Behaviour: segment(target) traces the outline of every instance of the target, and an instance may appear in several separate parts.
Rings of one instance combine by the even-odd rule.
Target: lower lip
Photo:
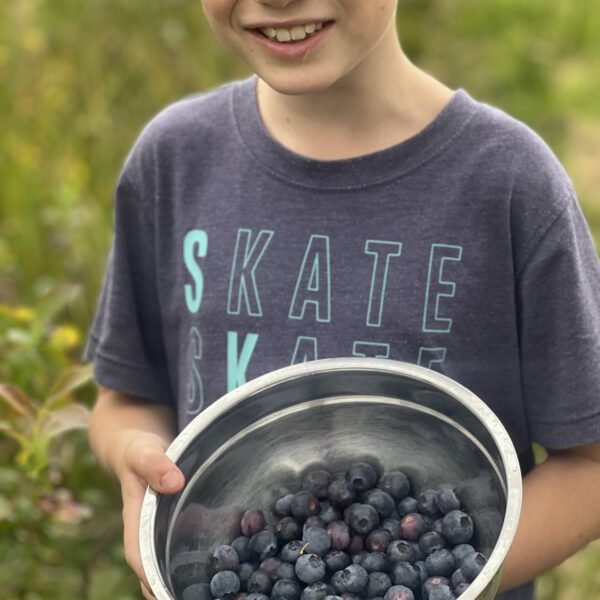
[[[327,36],[333,24],[334,23],[330,22],[323,25],[322,29],[309,36],[302,40],[289,42],[279,42],[266,37],[260,31],[254,30],[250,31],[260,46],[267,50],[270,54],[282,59],[297,59],[305,57],[307,53],[314,51],[317,47],[321,45]]]

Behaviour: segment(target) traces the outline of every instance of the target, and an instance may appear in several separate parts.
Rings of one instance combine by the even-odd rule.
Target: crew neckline
[[[477,108],[477,104],[464,89],[458,89],[436,117],[420,132],[394,146],[361,156],[344,159],[322,160],[306,157],[287,148],[277,141],[266,129],[259,111],[256,92],[257,76],[234,83],[232,98],[232,108],[237,129],[243,144],[263,166],[275,176],[300,186],[321,189],[346,189],[380,184],[403,176],[427,163],[449,146],[471,119]]]

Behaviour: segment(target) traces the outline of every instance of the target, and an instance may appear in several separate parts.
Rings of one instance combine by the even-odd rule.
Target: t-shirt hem
[[[539,423],[541,433],[537,434],[535,425],[532,429],[532,433],[533,441],[547,448],[558,450],[562,450],[585,445],[600,443],[600,412],[594,414],[583,416],[577,419],[569,421],[563,421],[560,423]]]
[[[107,356],[98,350],[96,341],[90,337],[84,353],[85,359],[93,362],[94,366],[93,372],[95,381],[101,386],[141,398],[153,403],[173,406],[172,396],[166,385],[157,378],[156,374],[146,368],[139,365],[133,365],[117,358]]]

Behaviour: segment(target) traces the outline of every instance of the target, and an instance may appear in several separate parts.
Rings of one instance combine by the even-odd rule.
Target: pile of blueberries
[[[451,486],[442,486],[413,495],[411,483],[406,474],[398,470],[385,472],[380,478],[374,467],[366,462],[356,462],[346,471],[344,478],[336,479],[325,469],[313,469],[302,478],[302,491],[280,497],[271,509],[278,522],[268,525],[264,512],[255,507],[242,514],[240,525],[242,535],[229,544],[217,547],[212,554],[213,575],[209,585],[212,598],[232,600],[451,600],[460,596],[483,568],[487,559],[471,545],[474,534],[473,520],[461,507],[459,499]]]

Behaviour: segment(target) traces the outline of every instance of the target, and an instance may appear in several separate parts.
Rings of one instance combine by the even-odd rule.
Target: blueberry
[[[457,564],[461,563],[463,558],[468,554],[476,552],[474,547],[469,544],[460,544],[451,549],[452,553],[455,558]]]
[[[431,554],[434,550],[439,550],[445,547],[445,540],[441,534],[435,531],[428,531],[422,535],[419,539],[419,546],[425,555]]]
[[[355,495],[353,490],[351,490],[345,480],[334,480],[330,485],[328,489],[328,497],[331,502],[343,508],[350,505],[355,499]]]
[[[240,589],[240,581],[238,575],[232,571],[220,571],[215,574],[211,580],[210,585],[211,594],[212,594],[214,598],[220,598],[237,593]]]
[[[395,509],[395,502],[391,495],[384,491],[376,488],[365,493],[362,499],[362,503],[372,505],[377,511],[381,518],[387,518]]]
[[[436,500],[437,498],[437,491],[432,489],[425,490],[417,496],[417,500],[418,508],[419,512],[425,515],[432,517],[437,517],[440,513]]]
[[[460,501],[453,488],[448,487],[444,487],[440,489],[439,488],[435,501],[441,513],[446,514],[450,511],[460,509],[461,507]]]
[[[418,572],[419,572],[420,582],[421,586],[429,577],[429,573],[428,572],[424,561],[419,560],[414,563],[414,565]]]
[[[379,516],[376,510],[371,505],[365,504],[354,504],[347,509],[348,518],[349,524],[353,531],[360,535],[365,535],[379,526]]]
[[[469,542],[473,538],[474,528],[473,521],[469,515],[459,510],[453,510],[446,514],[443,519],[442,528],[444,537],[453,544],[461,544]]]
[[[458,597],[462,594],[468,589],[469,585],[468,583],[462,583],[457,586],[454,589],[456,597]]]
[[[378,484],[378,487],[389,494],[397,502],[401,500],[409,494],[410,490],[410,482],[407,476],[401,471],[392,471],[384,473]]]
[[[431,525],[431,529],[436,532],[443,535],[443,518],[441,517],[434,520]]]
[[[425,560],[425,562],[428,572],[433,576],[439,576],[448,577],[453,573],[456,568],[456,562],[451,552],[446,549],[439,549],[441,550],[436,550],[429,554]]]
[[[343,600],[341,596],[335,595],[329,595],[325,597],[325,600]]]
[[[421,560],[424,561],[426,557],[426,555],[421,548],[418,542],[411,541],[410,543],[413,548],[415,557],[414,560],[417,561]]]
[[[241,531],[244,536],[251,537],[263,529],[267,523],[263,511],[256,509],[251,509],[244,512],[241,518],[240,525]]]
[[[304,545],[303,541],[298,540],[294,540],[284,545],[279,554],[279,557],[284,561],[290,563],[295,563],[301,554],[302,549]]]
[[[450,587],[446,585],[440,585],[433,587],[430,591],[428,600],[455,600],[456,597]]]
[[[330,522],[341,520],[342,516],[340,510],[328,501],[322,501],[319,516],[321,520],[325,522],[325,524],[332,523]]]
[[[400,539],[402,540],[393,540],[388,547],[387,554],[391,562],[400,562],[398,561],[414,562],[415,558],[415,553],[414,549],[409,541]]]
[[[446,577],[436,576],[432,576],[427,579],[423,584],[421,588],[421,593],[423,600],[429,600],[429,595],[432,589],[438,586],[450,586],[450,581]]]
[[[315,554],[322,556],[330,550],[331,546],[331,540],[327,531],[320,527],[309,527],[305,532],[303,536],[303,542],[305,542],[305,552]]]
[[[343,521],[333,521],[327,525],[326,530],[331,540],[331,548],[338,550],[345,550],[350,547],[351,539],[351,534],[350,527]]]
[[[323,557],[323,559],[326,565],[328,571],[331,573],[342,570],[346,567],[352,562],[349,554],[341,550],[332,550]]]
[[[240,580],[241,588],[246,590],[246,585],[247,581],[250,576],[257,568],[255,564],[248,562],[243,562],[238,566],[237,571],[238,576]]]
[[[297,577],[303,582],[308,584],[317,582],[323,578],[326,572],[326,568],[325,564],[321,558],[315,554],[302,554],[295,563],[295,572]]]
[[[454,571],[454,572],[451,577],[451,583],[453,588],[455,588],[462,583],[469,583],[466,578],[461,569],[459,568]]]
[[[465,555],[460,564],[460,568],[468,582],[472,582],[486,565],[487,561],[486,557],[482,554],[478,552],[475,552]]]
[[[246,588],[248,592],[269,595],[273,586],[273,580],[267,572],[259,569],[253,572],[248,579],[246,583]]]
[[[385,519],[381,524],[381,528],[386,529],[391,533],[393,539],[397,539],[401,537],[400,530],[400,519],[390,518]]]
[[[390,560],[386,553],[378,552],[373,552],[371,553],[367,553],[358,563],[369,573],[380,571],[383,572],[387,572],[390,567]]]
[[[370,554],[365,550],[366,551],[361,551],[357,553],[351,555],[352,560],[350,561],[356,564],[361,564],[364,559]]]
[[[212,564],[214,571],[235,571],[239,565],[239,558],[237,553],[233,547],[229,545],[220,545],[212,552]]]
[[[299,519],[305,519],[310,516],[317,515],[320,511],[320,503],[318,499],[307,491],[300,491],[293,496],[290,507],[291,515]]]
[[[400,533],[402,538],[411,541],[418,541],[423,534],[427,532],[429,528],[424,516],[418,513],[410,513],[401,518],[400,524]]]
[[[418,510],[418,503],[416,499],[411,496],[407,496],[400,501],[397,505],[397,510],[400,516],[404,516],[410,513],[416,513]]]
[[[291,504],[294,494],[290,493],[280,497],[276,501],[274,505],[274,513],[280,517],[291,516]]]
[[[414,595],[411,589],[401,585],[400,585],[390,587],[384,596],[384,600],[414,600]]]
[[[363,492],[373,487],[377,481],[377,474],[374,468],[370,464],[363,462],[359,462],[352,465],[346,472],[346,480],[349,486],[354,490],[359,492]]]
[[[302,590],[300,584],[296,581],[292,579],[280,579],[274,583],[270,596],[271,600],[299,600]]]
[[[275,529],[278,540],[284,544],[288,542],[300,538],[302,529],[297,520],[292,517],[284,517],[276,524]]]
[[[274,531],[269,529],[265,529],[253,535],[250,539],[249,546],[252,551],[262,560],[276,555],[278,550],[277,537]]]
[[[369,552],[385,552],[389,544],[392,540],[392,535],[387,529],[375,529],[368,534],[365,541],[365,544]]]
[[[251,594],[247,594],[245,600],[269,600],[269,596],[265,594],[259,593],[249,593]]]
[[[364,550],[364,538],[358,535],[354,535],[351,539],[350,544],[347,550],[350,554],[356,554]]]
[[[278,579],[277,573],[279,567],[282,563],[281,559],[275,557],[271,557],[262,561],[259,566],[259,569],[267,573],[274,581]]]
[[[333,479],[332,475],[327,471],[323,469],[318,469],[307,473],[302,482],[302,489],[320,499],[326,498],[328,494],[328,488]]]
[[[333,574],[330,579],[330,583],[334,589],[336,593],[342,595],[345,591],[345,586],[343,580],[343,570],[339,570],[334,573]]]
[[[308,528],[313,527],[318,527],[324,530],[327,524],[323,519],[321,519],[319,515],[311,515],[305,520],[302,526],[302,533],[305,533]]]
[[[372,598],[384,596],[387,591],[392,585],[391,579],[387,573],[381,572],[373,572],[368,575],[368,579],[366,593],[367,598]]]
[[[327,596],[332,595],[336,592],[335,591],[332,586],[322,581],[319,581],[306,586],[303,590],[301,594],[301,600],[324,600]]]
[[[233,547],[237,554],[240,562],[245,562],[250,561],[253,557],[253,553],[250,547],[250,538],[243,536],[239,536],[238,538],[234,539],[231,545]]]
[[[420,573],[414,565],[405,561],[400,561],[393,564],[390,570],[391,575],[391,579],[394,585],[402,585],[413,590],[417,589],[421,582]]]
[[[369,576],[366,570],[358,564],[351,564],[343,570],[342,581],[346,592],[360,594],[366,587],[368,582]]]
[[[279,566],[278,566],[275,580],[286,579],[295,579],[295,572],[294,565],[283,561],[282,560]]]

